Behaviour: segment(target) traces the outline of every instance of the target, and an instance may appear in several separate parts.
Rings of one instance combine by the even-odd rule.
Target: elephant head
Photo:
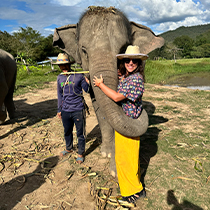
[[[136,45],[140,47],[141,52],[147,54],[157,48],[160,48],[164,43],[164,39],[155,35],[152,30],[147,27],[133,22],[129,22],[123,13],[112,7],[107,8],[101,7],[90,7],[88,11],[85,12],[78,23],[74,25],[68,25],[55,29],[53,40],[53,45],[58,47],[74,58],[77,63],[81,64],[84,71],[89,70],[90,77],[90,81],[92,81],[94,76],[98,76],[102,74],[106,85],[112,89],[116,90],[118,83],[116,54],[123,53],[128,45]],[[113,129],[126,136],[136,137],[141,135],[146,132],[148,125],[148,117],[145,111],[139,119],[132,119],[125,115],[121,107],[109,98],[98,88],[92,86],[97,104],[106,119]]]

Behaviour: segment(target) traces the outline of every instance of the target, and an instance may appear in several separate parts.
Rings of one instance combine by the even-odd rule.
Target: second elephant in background
[[[15,108],[13,100],[13,94],[14,92],[16,79],[17,69],[16,63],[12,55],[9,53],[1,49],[0,50],[0,124],[4,122],[6,120],[7,116],[7,111],[10,119],[14,118],[15,112]]]

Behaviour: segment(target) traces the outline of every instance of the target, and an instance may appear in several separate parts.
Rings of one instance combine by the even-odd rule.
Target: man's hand
[[[89,80],[85,75],[85,80],[89,85]]]
[[[61,114],[61,112],[58,112],[57,115],[58,118],[61,119],[62,119]]]

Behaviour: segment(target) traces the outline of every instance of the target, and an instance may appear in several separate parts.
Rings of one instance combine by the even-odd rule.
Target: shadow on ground
[[[161,131],[159,128],[155,127],[149,127],[146,133],[140,137],[140,158],[141,178],[142,185],[145,186],[144,182],[144,178],[146,175],[147,169],[149,165],[150,161],[151,158],[157,154],[158,148],[157,143],[159,134]],[[143,107],[146,111],[148,115],[149,119],[149,126],[151,125],[155,125],[167,122],[169,120],[161,116],[156,115],[152,115],[155,113],[155,107],[151,102],[143,101]]]
[[[179,203],[177,199],[174,194],[174,191],[173,190],[169,190],[167,194],[167,202],[169,205],[173,205],[172,209],[170,210],[185,210],[183,209],[188,210],[202,210],[204,209],[200,207],[195,205],[190,202],[186,200],[183,201],[183,203]]]
[[[21,201],[21,200],[25,194],[28,194],[38,189],[41,185],[45,183],[45,176],[57,165],[59,158],[58,156],[54,156],[46,159],[39,163],[37,167],[33,172],[19,176],[11,180],[10,181],[0,185],[0,210],[11,210],[17,203]]]
[[[85,155],[89,155],[91,153],[102,143],[101,140],[102,137],[101,136],[100,128],[98,124],[97,124],[87,136],[86,139],[86,143],[93,139],[95,139],[94,142],[92,142],[90,147],[86,150]]]
[[[11,120],[6,121],[5,123],[1,125],[1,126],[18,123],[18,124],[19,125],[12,129],[8,132],[0,136],[0,140],[4,138],[5,138],[11,134],[20,130],[28,126],[31,126],[44,119],[46,119],[54,117],[57,113],[57,99],[53,99],[30,105],[30,104],[25,103],[26,99],[22,100],[19,100],[15,101],[16,113],[16,118]],[[27,121],[26,125],[21,123],[25,121]]]

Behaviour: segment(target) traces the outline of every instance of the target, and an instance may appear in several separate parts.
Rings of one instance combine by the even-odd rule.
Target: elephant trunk
[[[118,132],[126,136],[137,137],[143,135],[146,131],[148,127],[148,118],[147,114],[144,110],[142,114],[138,119],[133,119],[127,116],[122,109],[122,107],[104,94],[99,87],[93,87],[94,94],[97,102],[100,108],[104,113],[104,115],[111,126]],[[95,52],[101,52],[96,54],[92,53],[89,57],[89,64],[90,79],[92,83],[94,76],[100,77],[100,74],[102,74],[104,80],[104,84],[111,88],[111,89],[116,90],[118,85],[117,66],[116,67],[117,62],[114,53],[110,53],[110,51],[106,51],[102,50],[99,51],[95,50]]]

